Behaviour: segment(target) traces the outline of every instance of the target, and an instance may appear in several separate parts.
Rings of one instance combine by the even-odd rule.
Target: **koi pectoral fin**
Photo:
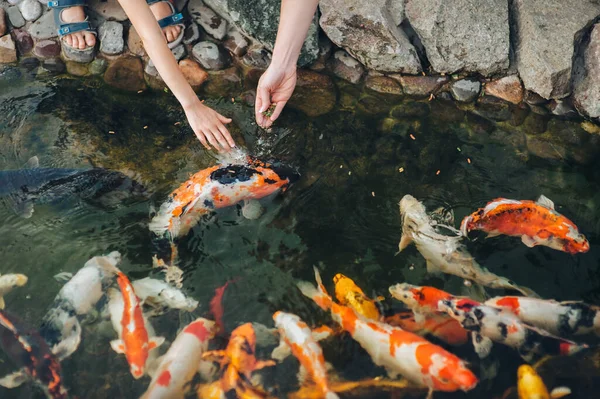
[[[121,354],[125,353],[125,348],[124,341],[119,339],[117,340],[112,340],[110,343],[111,347],[116,353]]]
[[[0,386],[10,389],[18,387],[28,380],[29,378],[24,368],[20,370],[12,373],[0,378]]]
[[[485,358],[490,354],[493,344],[490,338],[482,336],[479,332],[472,332],[472,340],[475,351],[481,359]]]
[[[291,355],[291,348],[286,344],[284,340],[281,340],[279,346],[278,346],[272,351],[271,356],[271,357],[279,362],[281,362],[289,356]]]
[[[524,235],[520,237],[522,241],[526,246],[531,248],[539,244],[538,243],[534,238]]]
[[[399,249],[397,253],[398,253],[402,252],[405,248],[413,242],[413,241],[410,235],[406,234],[403,234],[399,243],[398,248]]]
[[[164,343],[165,339],[164,337],[153,337],[149,339],[148,344],[148,350],[150,350],[154,349],[158,347]]]

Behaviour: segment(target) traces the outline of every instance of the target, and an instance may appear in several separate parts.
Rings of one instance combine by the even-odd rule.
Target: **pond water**
[[[194,316],[206,316],[215,289],[232,280],[223,297],[224,320],[227,333],[248,320],[272,327],[272,313],[279,310],[296,313],[312,327],[331,322],[330,317],[301,295],[294,284],[299,280],[314,281],[312,267],[317,264],[329,289],[333,288],[332,277],[339,272],[351,277],[369,296],[384,295],[387,308],[399,308],[386,289],[398,281],[444,288],[459,295],[464,287],[461,280],[449,275],[427,276],[424,260],[413,246],[395,257],[401,232],[398,201],[408,193],[423,201],[430,210],[441,206],[454,212],[457,221],[494,198],[535,199],[542,193],[557,203],[557,210],[574,221],[591,242],[590,252],[574,256],[543,247],[527,248],[516,238],[501,237],[469,243],[469,248],[480,264],[548,298],[586,301],[600,306],[599,234],[600,166],[592,155],[583,166],[566,157],[540,157],[525,146],[527,124],[493,123],[442,100],[417,103],[407,100],[403,106],[422,109],[408,117],[396,120],[392,129],[381,128],[386,113],[361,108],[341,109],[315,119],[288,108],[271,132],[263,132],[253,122],[253,109],[238,99],[207,99],[207,103],[234,120],[231,127],[238,143],[254,155],[277,158],[299,169],[302,179],[284,194],[261,201],[268,211],[258,220],[243,219],[239,206],[221,210],[195,227],[179,244],[184,290],[201,303]],[[61,272],[75,273],[89,258],[118,249],[124,258],[121,267],[131,279],[162,276],[152,269],[152,249],[148,227],[151,207],[157,207],[189,175],[216,162],[215,155],[205,152],[191,133],[173,96],[161,92],[118,93],[94,80],[36,80],[25,70],[7,69],[0,73],[0,170],[25,168],[28,159],[37,155],[41,167],[64,168],[102,167],[122,172],[146,187],[141,193],[121,187],[92,199],[73,194],[35,204],[31,219],[18,216],[11,201],[5,197],[0,205],[0,273],[19,272],[29,276],[28,284],[7,296],[7,309],[36,327],[62,285],[52,277]],[[108,342],[115,337],[109,324],[98,320],[85,325],[79,351],[63,362],[65,384],[74,396],[85,398],[138,397],[146,389],[149,379],[132,380],[124,357],[113,352]],[[348,335],[323,341],[324,353],[340,379],[354,380],[385,375]],[[435,393],[436,398],[498,398],[515,383],[517,366],[522,362],[516,353],[496,344],[486,367],[496,364],[497,376],[483,381],[471,393]],[[582,370],[597,361],[597,352],[591,351],[574,360],[558,359],[546,378],[569,385],[575,398],[589,398],[598,387],[598,370]],[[277,382],[280,397],[298,388],[296,361],[289,360],[264,375],[267,383]],[[152,319],[157,333],[172,341],[179,328],[192,317],[173,311]],[[28,383],[15,390],[0,389],[1,398],[44,397]],[[470,345],[451,350],[470,362],[475,373],[481,374],[480,363]],[[0,354],[0,375],[14,371],[9,359]],[[555,131],[571,132],[573,124],[549,121]],[[361,397],[400,397],[374,391]],[[577,371],[563,377],[558,370],[575,367]],[[591,147],[594,140],[583,138],[579,145]]]

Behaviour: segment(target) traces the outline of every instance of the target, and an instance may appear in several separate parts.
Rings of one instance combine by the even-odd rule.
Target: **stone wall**
[[[573,2],[558,0],[373,0],[366,2],[355,0],[321,0],[318,13],[306,39],[299,62],[303,69],[291,105],[310,115],[326,114],[335,107],[347,108],[350,103],[365,103],[374,92],[388,99],[448,97],[462,104],[513,104],[536,114],[587,119],[587,127],[600,124],[600,1],[580,0]],[[142,46],[140,39],[116,1],[90,0],[88,11],[92,24],[98,28],[99,43],[94,59],[79,59],[65,51],[57,37],[51,10],[37,0],[0,0],[0,64],[18,63],[41,74],[99,75],[109,84],[121,89],[137,91],[150,87],[164,90],[164,84]],[[234,0],[175,0],[177,7],[185,13],[187,26],[183,42],[172,51],[193,89],[209,94],[241,93],[244,89],[251,90],[269,63],[278,24],[280,0],[259,0],[251,2]]]

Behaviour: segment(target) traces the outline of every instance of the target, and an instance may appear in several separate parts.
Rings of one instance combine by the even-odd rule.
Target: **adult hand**
[[[198,101],[191,105],[183,108],[189,123],[194,132],[200,141],[207,149],[211,149],[210,145],[220,152],[227,151],[236,146],[233,139],[224,124],[230,123],[231,119],[223,116],[209,107]]]
[[[296,83],[296,69],[295,65],[288,68],[278,67],[272,63],[261,77],[258,83],[255,105],[255,115],[257,124],[264,128],[269,128],[279,116],[294,90]],[[272,115],[268,116],[262,114],[268,110],[272,103],[276,105]]]

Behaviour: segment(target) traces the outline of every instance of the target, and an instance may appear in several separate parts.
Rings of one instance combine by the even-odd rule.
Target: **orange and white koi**
[[[484,304],[490,306],[504,309],[513,313],[522,321],[535,327],[545,330],[554,335],[565,337],[593,333],[600,336],[600,307],[588,304],[578,301],[572,301],[558,302],[554,300],[546,300],[533,298],[509,296],[497,297],[487,300]]]
[[[558,387],[554,389],[549,393],[547,388],[543,381],[536,371],[529,365],[522,365],[518,368],[517,375],[517,390],[519,399],[558,399],[568,395],[572,392],[568,387]]]
[[[523,200],[516,200],[500,198],[494,200],[470,215],[464,218],[461,224],[461,231],[464,236],[474,230],[481,230],[488,233],[488,237],[504,235],[521,237],[522,242],[529,247],[533,247],[537,245],[542,245],[572,254],[587,252],[590,248],[589,243],[584,235],[580,233],[576,225],[570,220],[556,211],[553,202],[542,194],[537,201]]]
[[[45,341],[37,331],[26,326],[14,316],[0,310],[0,327],[8,331],[2,333],[1,341],[4,350],[17,364],[21,369],[0,379],[0,386],[8,388],[14,388],[19,386],[27,380],[32,379],[40,386],[48,398],[57,399],[67,399],[67,392],[62,383],[61,366],[57,357],[53,354]]]
[[[123,301],[123,311],[121,317],[120,324],[119,339],[111,341],[111,347],[118,353],[124,353],[130,368],[131,373],[136,380],[144,375],[146,362],[150,351],[161,345],[164,341],[164,337],[149,337],[145,319],[142,312],[138,298],[135,293],[134,289],[126,275],[119,270],[117,272],[117,280],[121,293]]]
[[[527,325],[511,312],[481,304],[470,299],[458,298],[440,300],[438,309],[445,311],[452,317],[461,323],[464,328],[472,332],[474,348],[480,357],[488,356],[492,346],[492,342],[498,342],[517,349],[522,358],[529,362],[533,361],[544,355],[567,355],[575,353],[587,347],[587,345],[577,343],[554,336],[543,330]]]
[[[225,350],[221,350],[205,352],[202,357],[205,360],[212,360],[220,362],[221,376],[219,383],[220,390],[225,397],[252,398],[263,398],[267,396],[261,389],[250,384],[251,377],[253,372],[262,368],[276,365],[272,360],[264,361],[257,360],[255,355],[256,349],[256,334],[251,323],[246,323],[233,330],[228,344]]]
[[[173,398],[183,398],[190,382],[199,369],[207,362],[202,360],[202,355],[208,348],[209,341],[214,337],[216,330],[215,322],[202,318],[198,318],[189,324],[181,331],[164,356],[160,358],[160,363],[147,390],[141,398],[146,399]]]
[[[4,309],[5,305],[4,296],[14,289],[15,287],[19,287],[23,286],[27,283],[28,279],[26,275],[20,274],[12,274],[8,274],[0,275],[0,309]]]
[[[446,314],[434,314],[424,315],[420,323],[418,323],[412,311],[403,311],[384,318],[384,322],[393,326],[399,327],[407,331],[423,336],[430,335],[445,342],[450,345],[459,346],[468,342],[469,338],[469,333],[455,320]]]
[[[168,200],[162,204],[157,214],[151,221],[149,226],[151,231],[161,238],[167,235],[171,240],[186,235],[193,226],[197,224],[201,216],[214,210],[231,206],[244,200],[257,199],[263,198],[280,190],[284,190],[299,177],[298,173],[292,169],[277,163],[267,163],[254,158],[248,157],[247,164],[216,165],[202,170],[192,176],[169,196]]]
[[[369,319],[380,321],[381,319],[381,314],[376,302],[365,295],[359,286],[350,278],[340,273],[339,273],[334,276],[333,281],[335,285],[335,294],[338,301],[341,305],[348,306],[355,310],[359,314]]]
[[[273,314],[273,319],[280,335],[280,346],[286,346],[290,348],[293,355],[297,358],[301,365],[308,373],[312,380],[320,388],[325,399],[335,399],[339,397],[329,388],[324,357],[321,347],[313,338],[310,328],[296,315],[279,311]]]
[[[353,309],[335,303],[327,293],[315,268],[315,277],[317,281],[318,288],[307,282],[298,282],[298,287],[304,295],[310,298],[320,307],[331,312],[332,318],[358,342],[370,355],[375,364],[385,367],[392,379],[400,374],[418,385],[429,387],[430,395],[435,391],[445,391],[450,392],[460,390],[467,392],[475,387],[478,380],[462,360],[438,346],[415,334],[405,331],[400,328],[372,320],[368,320],[357,314]]]
[[[441,272],[454,275],[490,288],[517,290],[525,295],[537,296],[534,292],[527,288],[519,286],[513,282],[503,277],[497,275],[480,266],[468,251],[461,241],[463,237],[459,231],[450,226],[442,224],[432,219],[427,213],[423,204],[410,195],[405,195],[399,203],[402,225],[402,235],[399,245],[399,252],[403,251],[408,245],[414,242],[418,250],[425,259],[428,273],[437,273]]]

